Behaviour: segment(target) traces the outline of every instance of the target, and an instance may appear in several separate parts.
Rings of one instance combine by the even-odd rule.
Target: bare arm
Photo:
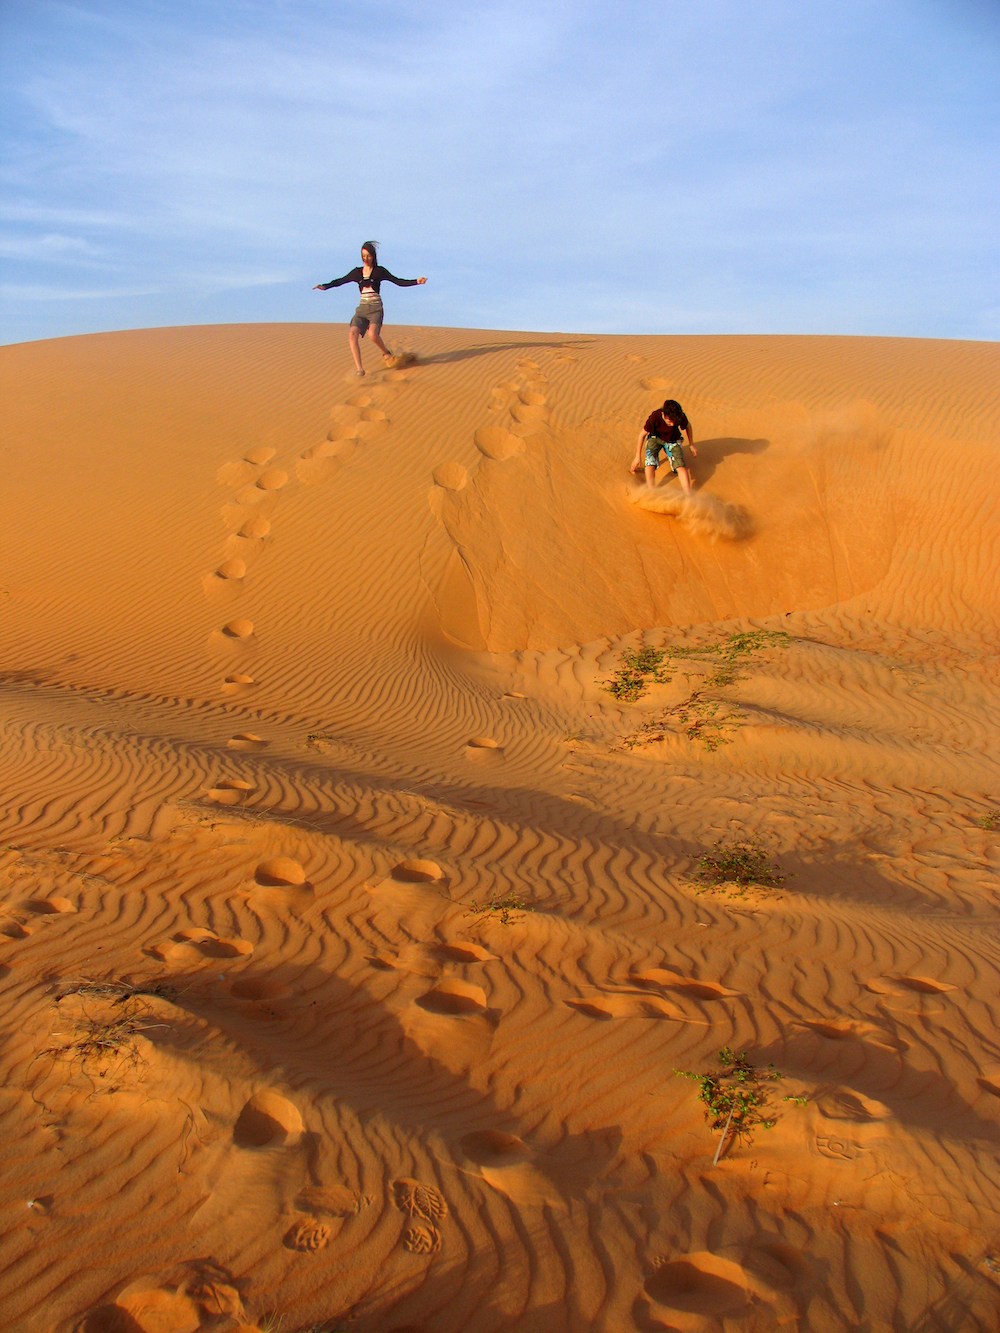
[[[693,456],[697,457],[698,452],[694,443],[692,426],[691,428],[690,422],[685,429],[689,447]]]
[[[647,433],[644,428],[639,434],[634,461],[630,468],[630,472],[634,473],[638,471],[641,463],[643,446],[647,437]]]

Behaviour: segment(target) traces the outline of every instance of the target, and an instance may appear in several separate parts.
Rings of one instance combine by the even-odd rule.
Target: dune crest
[[[998,422],[1000,349],[988,344],[862,338],[618,337],[392,328],[395,363],[356,378],[341,327],[250,325],[133,331],[2,348],[6,562],[0,593],[0,945],[0,1198],[8,1224],[0,1272],[3,1333],[221,1333],[268,1328],[427,1333],[695,1331],[1000,1329],[996,908],[1000,859]],[[666,391],[684,403],[699,441],[691,501],[670,481],[648,493],[627,476],[639,426]],[[764,1072],[759,1120],[722,1140],[726,1050]]]

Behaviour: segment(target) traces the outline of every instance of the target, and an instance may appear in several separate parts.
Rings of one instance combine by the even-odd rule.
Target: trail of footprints
[[[264,445],[249,449],[242,458],[222,464],[216,476],[221,485],[238,488],[220,512],[229,533],[218,566],[202,580],[205,596],[215,603],[233,602],[242,595],[254,561],[264,552],[272,537],[271,518],[281,492],[291,480],[284,467],[272,465],[277,449]],[[330,427],[324,440],[305,449],[294,462],[295,479],[309,486],[326,480],[364,444],[392,427],[385,408],[397,385],[409,379],[405,366],[416,359],[404,353],[371,384],[330,409]],[[220,683],[221,693],[230,697],[248,696],[259,683],[247,668],[258,643],[256,623],[243,615],[228,618],[211,636],[211,649],[235,659],[234,668]],[[258,751],[266,747],[267,739],[250,732],[234,735],[228,742],[229,749]],[[226,782],[221,782],[205,794],[222,804],[234,804],[238,799],[225,794]],[[357,384],[353,373],[348,382]]]

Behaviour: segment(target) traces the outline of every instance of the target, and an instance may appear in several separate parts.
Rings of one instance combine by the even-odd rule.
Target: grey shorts
[[[646,441],[645,454],[645,466],[651,466],[655,468],[659,467],[659,452],[661,448],[664,452],[667,460],[670,464],[672,471],[676,472],[679,467],[686,467],[681,442],[669,443],[661,440],[654,436],[648,436]]]
[[[365,337],[370,325],[374,327],[375,334],[379,334],[383,320],[383,307],[380,300],[374,301],[362,301],[357,308],[351,322],[351,326],[359,329],[361,337]]]

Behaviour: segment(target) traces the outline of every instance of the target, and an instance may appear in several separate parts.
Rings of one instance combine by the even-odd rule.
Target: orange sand
[[[1000,1328],[1000,950],[997,945],[999,832],[979,824],[1000,803],[998,345],[835,337],[592,337],[397,328],[416,363],[353,378],[341,325],[252,325],[97,335],[0,348],[4,409],[0,943],[4,1028],[0,1130],[1,1326],[16,1333],[183,1333],[261,1328],[449,1333],[992,1330]],[[726,1044],[785,1075],[772,1100],[777,1124],[722,1154],[687,1071],[710,1070]],[[626,472],[641,420],[666,395],[681,399],[700,443],[695,500],[680,502],[675,481],[641,494]],[[712,683],[713,657],[680,658],[631,705],[603,688],[629,647],[708,646],[751,628],[787,632],[750,653],[730,683]],[[756,836],[788,879],[738,896],[698,884],[698,859],[715,842]],[[158,993],[127,999],[83,984],[126,980]],[[534,910],[474,912],[507,894]]]

